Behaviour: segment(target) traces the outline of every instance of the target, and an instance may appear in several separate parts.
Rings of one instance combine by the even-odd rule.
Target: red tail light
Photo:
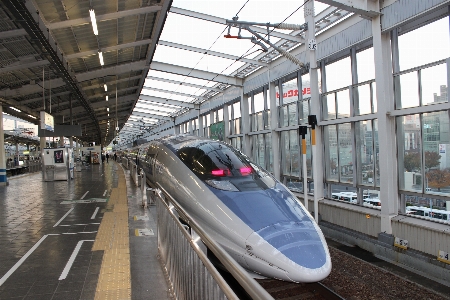
[[[240,168],[240,170],[241,174],[245,176],[246,175],[248,175],[252,173],[252,168],[250,167],[244,167]]]
[[[215,170],[212,170],[212,175],[222,177],[227,176],[229,175],[229,171],[228,169],[222,170],[223,169],[219,169]]]

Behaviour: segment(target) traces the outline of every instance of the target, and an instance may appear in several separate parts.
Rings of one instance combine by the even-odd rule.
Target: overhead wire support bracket
[[[304,69],[308,69],[310,64],[305,64],[303,63],[291,54],[283,49],[270,42],[270,32],[269,28],[272,27],[279,29],[292,30],[307,30],[307,23],[300,25],[295,24],[279,23],[275,24],[265,23],[255,23],[242,21],[238,21],[238,17],[233,17],[233,20],[226,20],[226,24],[228,25],[228,34],[223,37],[227,38],[250,39],[252,43],[256,44],[262,47],[264,52],[268,52],[268,48],[260,41],[263,41],[269,45],[277,51],[283,56],[299,66]],[[259,34],[250,28],[250,26],[256,26],[254,25],[265,26],[267,29],[267,39],[263,37]],[[241,36],[241,30],[243,29],[247,30],[254,35],[251,37],[245,37]],[[235,27],[239,28],[238,35],[233,37],[231,34],[231,27]]]

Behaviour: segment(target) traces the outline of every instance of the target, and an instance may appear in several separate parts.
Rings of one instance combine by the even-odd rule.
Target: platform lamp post
[[[304,201],[304,205],[306,209],[307,211],[308,209],[308,205],[307,184],[307,166],[306,159],[307,161],[306,154],[306,149],[307,151],[306,142],[307,126],[299,126],[299,135],[301,136],[302,142],[302,148],[301,146],[302,152],[302,158],[303,178],[303,183]]]
[[[308,115],[308,123],[311,127],[311,133],[312,155],[312,167],[314,174],[313,178],[314,186],[314,217],[316,221],[317,224],[318,222],[318,192],[316,189],[316,184],[320,178],[316,175],[317,173],[318,160],[319,158],[317,154],[316,143],[316,135],[315,128],[317,124],[317,120],[316,115]]]

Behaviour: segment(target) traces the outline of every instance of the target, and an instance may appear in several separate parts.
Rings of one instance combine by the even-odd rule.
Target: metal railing
[[[231,288],[208,259],[206,253],[200,249],[202,241],[214,254],[252,299],[273,299],[268,292],[261,287],[222,247],[211,238],[205,232],[157,182],[158,188],[153,191],[156,199],[158,227],[158,246],[160,254],[172,285],[172,290],[177,299],[239,299]],[[185,226],[179,220],[179,211],[189,224],[190,234]]]

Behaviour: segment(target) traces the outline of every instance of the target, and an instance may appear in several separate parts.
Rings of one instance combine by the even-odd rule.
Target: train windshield
[[[201,142],[196,144],[181,148],[177,151],[177,155],[189,169],[190,169],[202,180],[211,186],[221,189],[233,191],[238,191],[252,189],[269,188],[262,178],[272,177],[268,173],[248,160],[248,158],[235,149],[229,146],[219,142],[209,142]]]

